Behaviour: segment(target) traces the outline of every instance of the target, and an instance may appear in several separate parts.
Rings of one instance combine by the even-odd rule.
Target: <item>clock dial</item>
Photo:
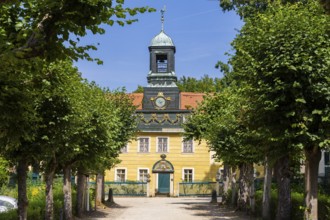
[[[156,106],[160,108],[164,107],[166,103],[166,100],[162,97],[158,97],[157,99],[156,97],[155,104]]]

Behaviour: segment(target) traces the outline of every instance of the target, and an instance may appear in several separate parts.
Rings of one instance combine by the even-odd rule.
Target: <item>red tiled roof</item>
[[[180,95],[180,101],[181,99],[180,105],[180,109],[194,109],[199,105],[197,104],[201,103],[204,98],[205,94],[203,93],[184,92],[181,92]]]
[[[133,105],[137,107],[138,110],[141,110],[142,109],[143,93],[132,93],[128,95],[133,98]]]
[[[180,109],[195,109],[199,103],[201,103],[205,95],[204,93],[183,92],[182,92],[180,94]],[[137,109],[140,110],[142,109],[143,93],[133,93],[129,96],[133,98],[133,105],[137,106]]]

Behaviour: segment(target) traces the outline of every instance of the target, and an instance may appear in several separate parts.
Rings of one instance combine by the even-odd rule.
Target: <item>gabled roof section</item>
[[[180,105],[180,109],[196,109],[198,105],[199,104],[203,101],[204,97],[207,94],[201,93],[185,92],[181,92],[180,95],[180,101],[181,99]]]
[[[137,110],[141,110],[142,109],[143,93],[132,93],[128,95],[133,99],[133,105],[137,107]]]

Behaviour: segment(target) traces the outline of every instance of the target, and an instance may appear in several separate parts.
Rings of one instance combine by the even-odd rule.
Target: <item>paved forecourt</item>
[[[173,198],[163,197],[155,197],[151,198],[141,197],[136,198],[128,197],[116,197],[114,198],[116,205],[109,207],[101,207],[89,217],[84,219],[100,219],[135,220],[220,220],[222,219],[239,220],[251,219],[239,212],[235,212],[228,209],[219,207],[219,204],[210,204],[210,198],[186,197]]]

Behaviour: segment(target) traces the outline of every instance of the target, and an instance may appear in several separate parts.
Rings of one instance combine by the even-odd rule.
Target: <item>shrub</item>
[[[45,213],[45,185],[43,184],[34,185],[29,183],[27,192],[29,201],[28,212],[27,219],[44,219]],[[54,219],[60,219],[60,216],[63,212],[63,200],[62,183],[55,180],[53,189],[54,207]],[[0,213],[0,219],[13,220],[18,219],[17,210],[13,210],[4,213]],[[1,187],[0,190],[1,195],[6,195],[17,198],[17,188]],[[72,193],[73,203],[73,208],[75,203],[75,194],[74,187],[72,187],[73,195]]]
[[[8,169],[9,165],[9,162],[2,157],[0,157],[0,186],[5,185],[8,181],[8,177],[9,173]]]
[[[320,194],[318,200],[318,207],[319,219],[330,219],[330,197],[328,195],[322,194]]]
[[[232,205],[231,202],[232,189],[228,189],[227,193],[224,193],[222,199],[223,200],[225,204]]]
[[[304,209],[305,211],[304,202],[304,194],[302,193],[296,192],[292,192],[291,195],[291,203],[292,207],[291,212],[291,219],[294,220],[299,220],[304,219]],[[330,199],[327,195],[321,194],[319,194],[318,203],[318,207],[319,219],[330,219]],[[271,192],[271,209],[270,207],[271,212],[271,216],[272,216],[274,220],[276,216],[277,204],[277,190],[273,189]],[[263,193],[261,190],[257,190],[255,195],[256,201],[256,213],[258,217],[261,217],[262,209],[262,199]]]
[[[291,214],[291,219],[294,220],[299,220],[304,219],[304,194],[302,193],[296,192],[292,192],[291,195],[291,207],[292,205]]]

